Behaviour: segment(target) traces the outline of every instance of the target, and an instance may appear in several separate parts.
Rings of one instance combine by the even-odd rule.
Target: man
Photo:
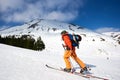
[[[75,47],[73,46],[72,45],[72,41],[71,41],[67,31],[66,32],[65,30],[61,32],[62,40],[64,41],[65,45],[63,45],[65,48],[64,57],[65,65],[66,63],[66,68],[64,68],[64,71],[69,72],[71,72],[71,68],[72,68],[69,58],[72,57],[78,64],[81,68],[81,69],[80,73],[84,73],[82,72],[87,71],[86,65],[78,58],[75,51]]]

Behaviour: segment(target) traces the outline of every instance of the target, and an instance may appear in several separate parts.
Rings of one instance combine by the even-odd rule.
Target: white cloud
[[[3,12],[7,12],[7,11],[15,9],[20,8],[21,5],[22,7],[23,1],[21,0],[0,0],[0,11]]]
[[[70,13],[64,13],[57,11],[59,12],[56,11],[54,11],[50,13],[44,18],[47,19],[54,19],[52,20],[58,19],[60,21],[67,21],[72,20],[76,17],[77,13],[72,13],[74,14]]]
[[[49,19],[53,19],[63,21],[69,21],[74,19],[78,16],[78,12],[79,10],[83,5],[83,0],[35,0],[37,1],[31,0],[0,0],[0,4],[1,10],[0,10],[2,14],[2,18],[4,21],[11,22],[11,21],[14,22],[23,22],[30,21],[32,19],[38,18]]]
[[[115,32],[120,31],[120,28],[107,27],[103,27],[105,28],[100,28],[95,31],[101,33],[106,32]]]
[[[26,10],[22,12],[15,12],[10,16],[8,16],[5,18],[7,22],[11,22],[9,21],[16,22],[21,22],[24,21],[22,22],[26,21],[30,21],[32,19],[40,17],[41,11],[40,12],[38,8],[34,8],[34,5],[28,5]]]

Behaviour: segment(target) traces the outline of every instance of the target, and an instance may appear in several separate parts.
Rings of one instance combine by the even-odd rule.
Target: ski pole
[[[62,44],[62,45],[65,51],[65,49],[64,44]]]

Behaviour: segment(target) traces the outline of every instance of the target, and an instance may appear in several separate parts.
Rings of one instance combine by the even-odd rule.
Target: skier
[[[69,58],[72,57],[78,64],[81,68],[80,73],[84,73],[82,72],[87,71],[87,67],[86,66],[83,62],[83,61],[80,60],[77,56],[76,51],[75,53],[75,48],[76,47],[72,46],[72,43],[69,36],[68,37],[68,32],[64,30],[61,32],[62,40],[64,41],[65,45],[62,46],[65,47],[64,57],[65,65],[66,63],[66,68],[64,68],[64,71],[69,72],[71,72],[71,68],[72,68]]]

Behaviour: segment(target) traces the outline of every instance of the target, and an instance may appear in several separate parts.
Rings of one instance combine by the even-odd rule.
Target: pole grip
[[[62,44],[62,45],[65,51],[65,49],[64,44]]]

